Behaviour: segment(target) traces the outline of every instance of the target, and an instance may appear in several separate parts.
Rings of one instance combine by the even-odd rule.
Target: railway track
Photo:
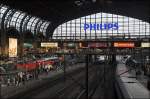
[[[77,69],[74,73],[70,73],[66,74],[66,78],[67,78],[65,82],[62,75],[62,77],[58,77],[48,82],[44,85],[39,87],[38,89],[34,89],[34,90],[27,92],[29,93],[21,94],[23,95],[12,97],[14,98],[21,99],[34,98],[38,98],[40,97],[46,99],[44,98],[49,98],[51,99],[53,97],[66,97],[65,94],[68,94],[67,90],[71,90],[71,89],[75,88],[75,86],[82,90],[83,88],[84,90],[84,82],[85,84],[84,79],[85,75],[84,71],[85,71],[83,67],[82,69],[78,70]],[[91,73],[92,74],[94,66],[89,66],[89,73]],[[46,94],[46,95],[44,94],[45,92]],[[69,76],[71,75],[72,77]],[[82,81],[79,81],[80,80]]]
[[[103,66],[100,68],[98,69],[103,71],[96,71],[96,73],[93,79],[90,81],[93,81],[89,83],[89,87],[88,94],[89,92],[88,97],[90,99],[92,99],[92,95],[93,96],[95,92],[98,87],[99,86],[103,84],[103,81],[104,71],[101,69],[105,66]],[[82,92],[75,98],[78,99],[86,99],[86,90],[82,90]]]
[[[72,98],[76,99],[76,98],[78,95],[78,93],[79,95],[82,90],[85,90],[85,86],[83,86],[85,82],[84,81],[85,76],[84,75],[80,75],[80,77],[74,78],[80,80],[78,83],[76,82],[71,83],[71,84],[64,88],[63,88],[57,92],[57,94],[53,97],[51,98],[54,99],[52,98],[62,99],[66,98],[67,99],[74,99]],[[89,81],[91,81],[94,76],[92,73],[93,73],[93,70],[90,70],[89,72],[90,76],[89,77]],[[68,94],[69,92],[69,96]]]
[[[40,87],[37,89],[31,91],[19,97],[15,97],[15,99],[29,99],[27,98],[34,99],[86,99],[85,81],[85,68],[83,68],[79,70],[74,71],[76,72],[66,74],[66,80],[63,79],[63,75],[62,77],[58,77],[48,82],[44,85]],[[89,92],[88,97],[90,99],[92,99],[94,94],[99,86],[105,86],[105,80],[104,78],[105,72],[110,72],[109,68],[108,70],[104,72],[104,64],[101,65],[91,65],[89,66],[88,77],[88,94]],[[104,96],[103,94],[102,96]]]

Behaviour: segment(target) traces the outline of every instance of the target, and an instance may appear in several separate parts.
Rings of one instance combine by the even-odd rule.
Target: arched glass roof
[[[6,12],[8,8],[7,6],[0,5],[0,30],[2,25],[3,25],[2,23],[2,19],[3,17],[4,15],[4,25],[4,29],[6,29],[10,27],[12,27],[16,28],[19,32],[30,31],[34,34],[37,34],[39,32],[44,33],[42,34],[46,36],[46,32],[47,28],[50,24],[50,22],[43,20],[40,19],[40,18],[29,15],[28,15],[25,13],[21,11],[17,11],[13,9],[9,9],[9,10],[10,11]],[[6,15],[5,17],[4,14],[5,12],[6,14]]]
[[[0,5],[0,24],[2,22],[2,18],[5,12],[8,8],[4,6]],[[1,25],[0,28],[1,30]]]
[[[124,36],[126,38],[150,38],[150,24],[141,20],[140,20],[133,18],[130,17],[113,14],[107,13],[98,13],[94,14],[86,16],[76,19],[69,21],[58,26],[55,30],[53,34],[52,39],[94,39],[109,38],[113,36],[116,37],[122,37]]]

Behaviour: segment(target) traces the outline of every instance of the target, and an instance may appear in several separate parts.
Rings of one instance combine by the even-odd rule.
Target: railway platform
[[[140,76],[136,76],[135,71],[133,70],[130,71],[129,68],[126,67],[123,63],[119,63],[117,67],[117,72],[116,70],[117,76],[117,82],[118,82],[123,95],[125,98],[126,99],[150,99],[150,92],[146,86],[147,86],[147,79],[149,79],[145,76],[141,74]],[[127,72],[128,71],[130,72]]]
[[[48,74],[44,74],[40,75],[39,76],[37,80],[31,80],[25,83],[25,85],[21,84],[20,86],[7,86],[5,85],[1,86],[1,98],[8,98],[13,96],[14,95],[26,92],[26,91],[31,90],[38,87],[43,84],[50,79],[52,79],[57,76],[62,75],[63,75],[63,71],[64,73],[63,69],[61,69],[57,70],[48,72]],[[66,72],[68,71],[70,72],[74,70],[76,70],[80,68],[84,67],[84,64],[79,64],[77,65],[68,67],[67,69],[66,67]]]

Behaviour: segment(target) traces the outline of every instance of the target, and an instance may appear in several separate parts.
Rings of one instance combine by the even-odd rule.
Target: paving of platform
[[[127,72],[125,71],[128,71],[128,69],[123,63],[119,62],[117,68],[117,73],[118,75],[121,74],[123,75],[119,76],[125,88],[126,89],[128,94],[130,98],[135,99],[150,99],[150,92],[147,88],[147,79],[148,79],[147,77],[142,75],[137,77],[137,79],[133,77],[136,77],[135,72],[134,70],[133,70],[129,72]],[[123,73],[123,72],[127,73],[122,74]]]

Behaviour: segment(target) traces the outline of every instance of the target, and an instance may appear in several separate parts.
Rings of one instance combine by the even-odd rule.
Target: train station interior
[[[0,98],[3,99],[75,99],[150,99],[150,0],[0,0]]]

